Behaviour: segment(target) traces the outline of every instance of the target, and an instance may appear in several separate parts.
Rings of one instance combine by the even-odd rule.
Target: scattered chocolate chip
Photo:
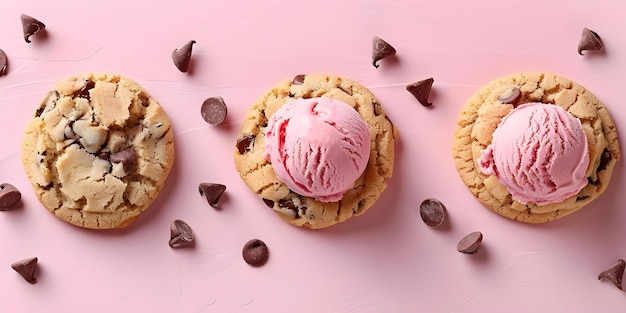
[[[457,246],[457,250],[462,253],[469,254],[473,254],[477,253],[480,247],[483,238],[483,234],[478,231],[471,233],[464,237],[460,240]]]
[[[116,153],[110,155],[110,161],[113,163],[122,163],[123,167],[125,173],[130,173],[132,170],[136,162],[136,154],[132,148],[127,148]]]
[[[288,199],[281,199],[280,201],[279,199],[278,206],[281,208],[285,208],[294,211],[296,214],[297,216],[298,210],[298,209],[296,205],[294,204],[292,200]]]
[[[420,213],[421,217],[425,223],[429,226],[437,226],[442,224],[445,220],[447,215],[445,206],[440,201],[436,199],[431,198],[423,201],[420,206]]]
[[[45,26],[43,23],[36,19],[30,16],[23,14],[22,13],[21,18],[24,38],[27,43],[30,43],[30,36],[34,35],[41,31],[45,31]]]
[[[192,47],[196,42],[195,40],[191,40],[179,49],[175,49],[172,53],[172,59],[175,65],[180,71],[184,73],[188,71],[191,58],[192,51]]]
[[[511,87],[513,88],[509,88],[502,93],[497,97],[498,101],[503,104],[511,104],[515,106],[521,98],[521,92],[519,88],[517,87]]]
[[[0,76],[6,75],[8,64],[8,59],[6,54],[1,48],[0,51]]]
[[[171,248],[175,248],[187,245],[193,242],[194,237],[193,236],[193,232],[190,226],[186,222],[177,219],[172,222],[170,228],[170,236],[169,245]]]
[[[605,149],[602,154],[601,157],[601,159],[598,167],[597,172],[599,172],[605,169],[611,161],[612,159],[612,155],[609,150]]]
[[[250,146],[254,143],[255,137],[251,135],[242,135],[237,141],[236,145],[239,153],[244,154],[250,150]]]
[[[599,51],[603,49],[603,44],[598,34],[595,32],[585,27],[582,32],[582,34],[578,46],[578,54],[583,55],[582,51],[589,50],[595,51]]]
[[[258,239],[252,239],[247,242],[244,246],[242,252],[243,258],[245,262],[252,266],[257,267],[264,265],[267,261],[269,256],[269,252],[268,248],[264,242]]]
[[[89,90],[93,89],[95,86],[95,82],[91,80],[86,80],[85,82],[85,86],[84,86],[79,90],[78,95],[79,97],[88,99],[89,100],[90,99],[90,95]]]
[[[428,100],[434,79],[433,78],[429,78],[424,80],[413,83],[406,86],[406,90],[410,92],[422,105],[427,107],[432,105],[432,103],[429,103]]]
[[[4,184],[0,184],[0,211],[8,210],[14,207],[21,199],[21,193],[17,188],[12,185],[7,183],[2,183]]]
[[[226,189],[225,185],[214,183],[199,183],[199,192],[201,196],[204,195],[209,203],[212,207],[217,208],[218,206],[218,202],[221,196]]]
[[[262,199],[265,204],[270,208],[273,208],[274,206],[275,201],[274,203],[274,201],[269,199],[264,198]]]
[[[37,266],[38,258],[36,257],[27,258],[19,261],[17,261],[11,264],[11,267],[18,273],[28,282],[32,284],[36,283],[36,278],[35,271]]]
[[[626,263],[623,259],[619,259],[617,264],[610,268],[600,273],[598,277],[598,281],[604,279],[609,281],[615,285],[618,289],[623,290],[622,283],[625,267],[626,269]]]
[[[301,74],[299,75],[297,75],[293,78],[292,83],[294,85],[302,85],[304,83],[305,77],[307,75]]]
[[[217,96],[208,98],[202,103],[201,110],[201,115],[204,120],[208,123],[214,125],[218,125],[222,123],[225,119],[227,114],[227,108],[225,103],[222,97]]]
[[[387,57],[395,55],[396,51],[394,47],[384,40],[377,36],[374,36],[372,42],[372,54],[373,66],[377,68],[380,66],[376,63],[380,60]]]

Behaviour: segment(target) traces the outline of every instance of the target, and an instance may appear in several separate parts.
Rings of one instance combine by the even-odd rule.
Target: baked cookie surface
[[[388,178],[392,176],[394,159],[394,142],[398,137],[398,133],[373,94],[363,86],[351,80],[335,76],[319,75],[298,75],[292,80],[285,80],[276,85],[255,102],[246,115],[235,147],[234,156],[236,169],[249,188],[260,196],[265,204],[270,207],[284,220],[293,225],[309,227],[314,229],[327,227],[363,213],[374,204],[386,187]],[[271,164],[264,159],[265,131],[269,119],[282,105],[295,98],[313,98],[316,97],[328,97],[340,100],[348,104],[356,110],[367,124],[370,130],[371,146],[369,160],[364,172],[356,181],[353,188],[348,190],[339,202],[320,202],[313,198],[300,195],[292,191],[277,177]]]
[[[566,78],[552,74],[540,73],[517,73],[493,80],[482,87],[470,98],[462,108],[457,122],[458,127],[454,134],[452,148],[455,165],[462,180],[481,203],[493,211],[507,218],[530,223],[542,223],[560,218],[578,210],[600,196],[608,186],[615,164],[621,157],[615,125],[607,109],[599,99],[582,86]],[[581,121],[587,139],[590,159],[586,172],[588,183],[581,191],[561,202],[539,206],[531,202],[523,204],[513,199],[507,188],[498,181],[495,176],[487,176],[481,173],[477,161],[481,155],[481,151],[491,143],[493,133],[502,118],[508,114],[515,106],[531,102],[539,102],[561,106]],[[522,93],[514,105],[501,100],[511,95],[511,90],[517,88]]]
[[[97,229],[121,228],[130,224],[150,205],[164,185],[174,160],[173,129],[167,116],[158,103],[139,85],[131,79],[119,75],[86,73],[70,77],[61,81],[48,93],[28,125],[22,143],[22,162],[35,192],[42,204],[59,218],[69,223],[86,228]]]

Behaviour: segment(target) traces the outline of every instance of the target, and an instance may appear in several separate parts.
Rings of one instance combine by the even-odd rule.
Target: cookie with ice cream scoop
[[[471,192],[488,208],[505,217],[523,222],[540,223],[557,219],[577,211],[601,195],[607,189],[615,164],[621,157],[616,127],[606,107],[596,96],[579,84],[561,76],[544,73],[516,73],[493,80],[482,87],[463,105],[458,119],[452,147],[454,160],[458,173]]]
[[[291,224],[315,229],[331,226],[363,213],[373,205],[387,186],[387,180],[393,173],[394,145],[399,133],[389,119],[375,96],[365,87],[352,80],[340,77],[324,75],[298,75],[294,78],[278,83],[256,101],[247,113],[235,146],[234,156],[236,168],[244,182],[259,196],[264,204],[271,208],[284,220]]]

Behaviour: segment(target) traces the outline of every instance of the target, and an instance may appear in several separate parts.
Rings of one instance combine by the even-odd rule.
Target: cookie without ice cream
[[[43,205],[59,218],[69,223],[86,228],[97,229],[121,228],[129,225],[150,205],[164,186],[174,160],[173,129],[167,116],[160,105],[139,85],[131,79],[119,75],[86,73],[70,77],[57,83],[56,87],[48,93],[28,125],[22,143],[22,161],[35,193]]]

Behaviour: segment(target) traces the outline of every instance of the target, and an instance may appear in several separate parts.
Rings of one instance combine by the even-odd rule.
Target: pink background
[[[478,87],[497,77],[518,71],[540,71],[557,73],[581,83],[601,99],[610,110],[620,131],[625,131],[626,113],[623,107],[626,62],[625,5],[622,1],[484,1],[274,1],[202,1],[198,0],[152,1],[109,0],[105,1],[34,1],[4,0],[0,14],[0,47],[9,55],[9,71],[0,80],[0,182],[12,183],[23,192],[22,206],[12,211],[0,212],[0,312],[410,312],[624,312],[626,294],[605,281],[597,281],[597,274],[626,256],[626,214],[623,188],[625,171],[622,160],[616,167],[611,185],[602,197],[576,214],[545,225],[530,225],[509,221],[480,206],[456,174],[450,147],[459,108]],[[255,99],[276,82],[303,73],[325,73],[353,78],[373,90],[400,132],[394,175],[379,202],[364,215],[328,229],[316,231],[295,228],[281,221],[245,186],[234,169],[232,154],[243,116]],[[55,82],[72,74],[88,71],[114,72],[136,79],[164,107],[174,125],[177,158],[167,185],[153,206],[127,230],[95,231],[76,228],[57,219],[37,202],[20,161],[22,134],[35,109]],[[442,228],[428,228],[419,217],[418,205],[429,196],[442,200],[448,208],[449,222]],[[217,127],[206,124],[198,112],[204,98],[218,95],[224,97],[229,109],[226,123]],[[268,263],[259,269],[248,266],[241,258],[241,248],[251,237],[263,239],[272,251]],[[168,246],[170,222],[182,218],[193,228],[198,241],[193,249],[172,249]],[[383,37],[398,49],[397,62],[382,61],[376,70],[370,63],[371,38],[376,35]],[[579,56],[576,50],[583,26],[597,31],[605,42],[606,52]],[[32,256],[40,257],[39,283],[31,286],[9,267],[13,261]],[[192,39],[196,40],[191,73],[179,73],[170,60],[171,51]],[[424,108],[403,88],[406,84],[433,76],[432,108]],[[22,12],[39,19],[47,25],[47,37],[33,36],[31,45],[23,42],[20,18]],[[217,212],[197,192],[199,182],[218,182],[228,186]],[[472,257],[458,253],[455,246],[461,237],[478,229],[485,235],[482,251]]]

